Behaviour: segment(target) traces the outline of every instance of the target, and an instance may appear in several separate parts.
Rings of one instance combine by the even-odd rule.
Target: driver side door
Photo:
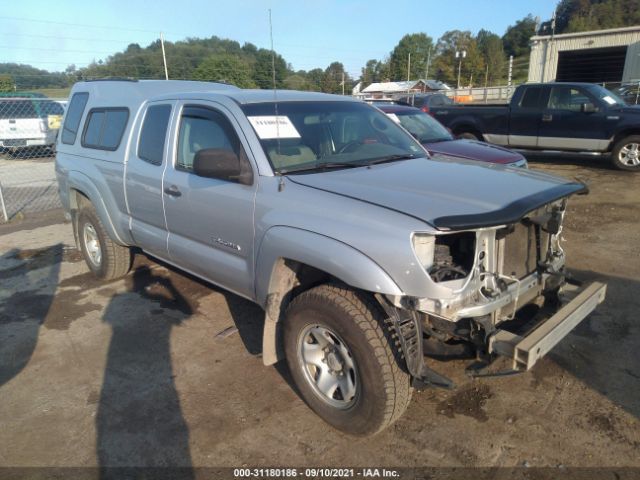
[[[228,150],[245,159],[247,149],[238,133],[240,129],[231,113],[223,105],[212,102],[190,102],[182,104],[174,136],[173,160],[168,167],[163,180],[163,194],[169,235],[168,248],[171,260],[192,273],[247,298],[253,298],[254,200],[257,182],[250,185],[243,185],[234,181],[198,176],[193,172],[193,161],[198,151],[212,148]]]

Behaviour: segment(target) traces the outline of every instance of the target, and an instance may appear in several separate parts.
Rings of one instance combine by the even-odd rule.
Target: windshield
[[[392,161],[427,156],[422,147],[379,110],[361,102],[278,102],[277,107],[274,102],[243,105],[243,111],[252,125],[269,160],[276,173],[333,168],[345,168],[387,161]]]
[[[397,112],[387,114],[394,120],[396,120],[417,139],[422,143],[431,143],[443,141],[453,140],[451,134],[436,120],[426,113],[419,111],[412,111],[408,112]]]
[[[622,106],[626,105],[626,102],[616,94],[598,85],[593,85],[589,87],[589,91],[599,99],[605,102],[609,105],[618,105]]]

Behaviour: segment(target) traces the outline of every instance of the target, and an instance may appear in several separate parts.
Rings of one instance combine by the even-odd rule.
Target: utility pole
[[[344,97],[345,93],[345,74],[343,70],[342,75],[342,83],[341,81],[342,89],[342,94]]]
[[[164,33],[160,32],[160,37],[161,45],[163,60],[165,76],[165,80],[168,80],[168,74],[166,58],[165,52],[164,39],[163,34]]]
[[[409,81],[411,80],[410,75],[411,57],[411,52],[409,52],[408,55],[408,59],[407,76],[407,81]]]
[[[428,53],[426,68],[425,73],[425,80],[428,80],[429,71],[430,67],[431,53],[432,48],[430,45]]]
[[[458,74],[457,79],[457,89],[460,89],[460,83],[461,69],[462,59],[466,57],[466,53],[468,53],[464,50],[460,51],[456,51],[455,54],[455,58],[459,58]]]
[[[511,90],[512,81],[513,63],[513,57],[511,54],[509,58],[508,75],[508,84],[507,95],[510,96]]]

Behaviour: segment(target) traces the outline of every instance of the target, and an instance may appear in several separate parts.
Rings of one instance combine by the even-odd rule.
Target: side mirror
[[[581,104],[581,111],[584,113],[593,113],[597,111],[597,110],[594,104],[589,102],[590,103],[585,103]]]
[[[212,148],[199,150],[194,157],[193,166],[193,170],[195,174],[202,177],[213,178],[236,182],[247,185],[253,184],[253,174],[248,162],[241,162],[241,160],[233,151]]]

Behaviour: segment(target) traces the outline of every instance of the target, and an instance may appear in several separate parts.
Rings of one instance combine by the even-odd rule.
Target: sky
[[[406,33],[424,32],[435,40],[446,31],[455,29],[475,31],[486,29],[502,35],[508,26],[530,13],[545,20],[551,17],[558,0],[458,0],[451,2],[436,0],[351,1],[347,0],[273,0],[269,1],[247,0],[184,0],[180,1],[154,0],[60,0],[56,2],[37,0],[6,1],[6,5],[0,13],[0,63],[9,62],[23,63],[51,71],[61,71],[73,63],[78,68],[122,50],[130,43],[137,43],[144,47],[157,39],[162,31],[166,40],[175,41],[190,37],[206,38],[213,36],[251,43],[263,48],[270,48],[268,9],[272,11],[274,49],[297,69],[327,68],[332,61],[341,61],[351,76],[357,77],[368,59],[384,59]]]

